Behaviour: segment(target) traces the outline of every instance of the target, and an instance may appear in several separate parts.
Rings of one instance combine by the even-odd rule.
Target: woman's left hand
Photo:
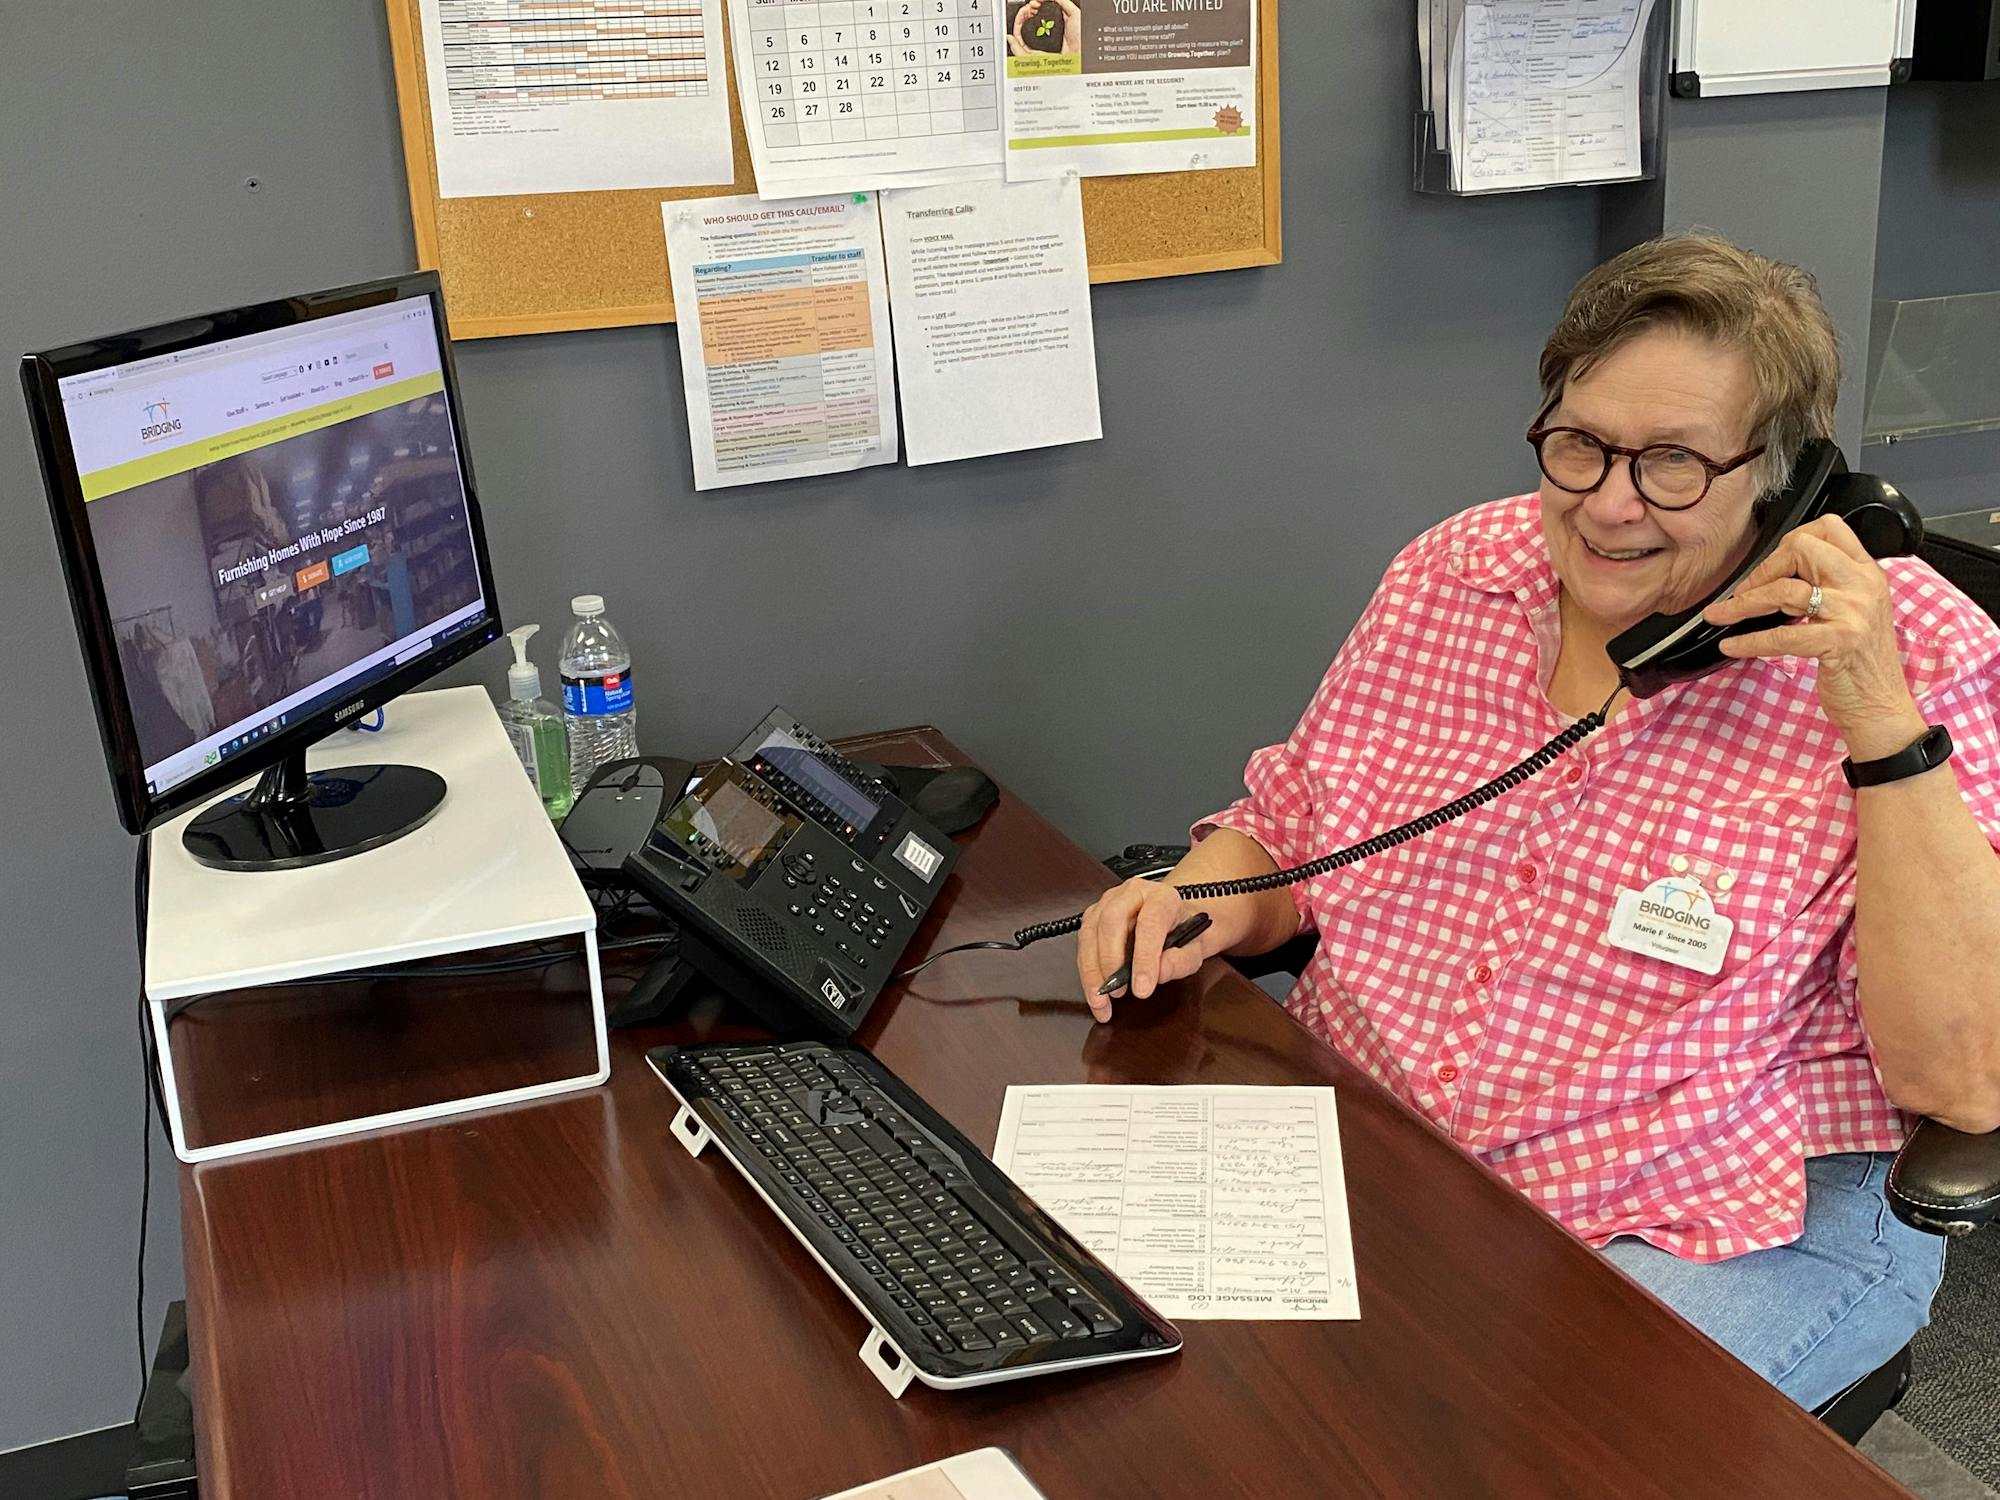
[[[1791,531],[1730,598],[1711,605],[1703,614],[1710,623],[1730,624],[1779,611],[1795,618],[1782,626],[1723,639],[1720,650],[1731,658],[1802,656],[1819,661],[1818,693],[1823,713],[1845,740],[1851,757],[1861,761],[1896,753],[1924,730],[1901,665],[1887,576],[1842,518],[1823,516]],[[1807,614],[1816,587],[1820,596],[1817,612]]]

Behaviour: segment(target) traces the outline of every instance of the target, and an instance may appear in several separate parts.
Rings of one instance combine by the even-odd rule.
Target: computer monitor
[[[182,320],[24,356],[21,376],[122,824],[136,834],[260,771],[256,789],[203,811],[182,834],[190,854],[206,864],[239,870],[311,864],[372,848],[422,825],[446,794],[436,773],[416,766],[350,765],[306,773],[305,748],[497,638],[502,626],[464,439],[439,281],[423,272]]]

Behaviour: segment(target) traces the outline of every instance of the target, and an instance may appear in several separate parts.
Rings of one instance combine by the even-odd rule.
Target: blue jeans
[[[1795,1242],[1712,1263],[1688,1262],[1632,1237],[1615,1238],[1601,1252],[1630,1276],[1801,1405],[1813,1409],[1893,1356],[1925,1323],[1943,1271],[1944,1239],[1902,1225],[1889,1209],[1882,1190],[1892,1154],[1849,1153],[1813,1158],[1806,1163],[1807,1201],[1803,1234]]]

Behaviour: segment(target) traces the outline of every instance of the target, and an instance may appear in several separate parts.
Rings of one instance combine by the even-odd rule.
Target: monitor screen
[[[464,635],[495,623],[453,415],[444,347],[432,297],[420,293],[63,376],[56,381],[90,553],[94,554],[148,801],[249,752]]]

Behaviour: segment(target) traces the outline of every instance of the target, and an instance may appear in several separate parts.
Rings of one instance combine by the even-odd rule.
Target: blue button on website
[[[363,566],[368,561],[369,551],[367,544],[363,544],[335,556],[331,560],[331,571],[334,576],[339,576]]]

